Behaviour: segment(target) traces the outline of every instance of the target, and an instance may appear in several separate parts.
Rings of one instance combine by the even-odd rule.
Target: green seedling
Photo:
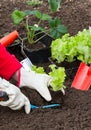
[[[55,12],[59,11],[60,5],[62,0],[48,0],[49,6],[51,11]]]
[[[39,5],[43,3],[43,1],[41,0],[28,0],[25,2],[29,5]]]

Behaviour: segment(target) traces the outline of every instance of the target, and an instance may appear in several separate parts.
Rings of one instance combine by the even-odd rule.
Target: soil
[[[21,90],[29,99],[31,103],[39,106],[54,103],[60,103],[61,107],[57,108],[41,109],[43,108],[37,109],[35,109],[31,110],[30,114],[28,115],[25,114],[24,109],[23,109],[19,111],[14,111],[6,107],[4,107],[0,106],[0,130],[29,130],[91,130],[91,88],[87,91],[82,91],[71,88],[71,84],[74,77],[72,75],[71,79],[70,76],[66,79],[65,84],[67,87],[65,96],[63,96],[61,92],[54,92],[50,90],[52,97],[53,98],[51,102],[46,102],[36,91],[28,89],[29,88],[24,88]],[[56,15],[60,17],[62,23],[68,28],[68,33],[69,31],[70,35],[75,35],[77,32],[82,30],[91,26],[91,0],[63,0],[61,6],[60,11],[55,14],[51,14],[55,17]],[[35,7],[37,6],[30,7],[26,5],[24,0],[17,0],[17,2],[14,0],[0,0],[0,37],[3,37],[5,33],[10,32],[11,32],[16,29],[20,32],[18,33],[23,33],[24,29],[21,27],[16,27],[14,26],[12,21],[11,16],[12,11],[16,8],[23,10],[36,8],[45,13],[49,13],[49,10],[48,5],[46,0],[44,0],[42,5]],[[46,64],[39,64],[42,66],[46,68],[47,69],[49,63],[44,63]],[[36,19],[35,19],[31,17],[31,22],[36,22]],[[71,72],[71,74],[74,73],[74,68]]]

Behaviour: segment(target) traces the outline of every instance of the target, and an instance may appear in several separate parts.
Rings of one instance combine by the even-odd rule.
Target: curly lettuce
[[[52,59],[55,60],[57,60],[58,63],[60,63],[64,61],[72,62],[77,59],[88,64],[90,64],[91,62],[91,33],[90,29],[85,29],[82,31],[80,31],[76,34],[78,35],[72,36],[68,35],[70,34],[66,34],[61,38],[57,39],[53,41],[52,40],[51,49]]]

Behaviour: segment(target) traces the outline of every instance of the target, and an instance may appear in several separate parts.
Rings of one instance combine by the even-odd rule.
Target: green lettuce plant
[[[49,74],[52,78],[52,82],[50,84],[51,88],[52,86],[53,91],[57,91],[61,90],[63,94],[65,94],[65,90],[66,86],[64,84],[65,78],[66,76],[64,67],[60,67],[56,68],[56,65],[53,64],[53,65],[48,66],[50,67],[52,71],[50,72],[49,73]]]
[[[80,31],[76,34],[78,35],[72,36],[68,35],[70,34],[66,34],[61,38],[57,39],[52,42],[51,47],[52,59],[58,61],[56,62],[60,63],[64,61],[72,62],[78,59],[80,61],[84,62],[88,64],[91,64],[91,33],[89,29],[85,29],[82,31]]]

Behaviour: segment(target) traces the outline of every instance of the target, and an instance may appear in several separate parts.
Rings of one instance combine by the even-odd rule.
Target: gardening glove
[[[18,110],[22,108],[24,106],[26,114],[29,114],[30,110],[30,103],[27,97],[21,92],[19,88],[12,84],[8,82],[8,81],[1,78],[0,79],[0,91],[2,91],[6,92],[9,98],[9,100],[5,101],[0,101],[0,105],[9,107],[10,108],[13,110]]]
[[[27,71],[22,67],[20,70],[20,87],[26,86],[32,89],[35,89],[38,93],[39,91],[39,93],[45,100],[50,101],[51,101],[52,97],[51,99],[51,95],[48,89],[49,83],[50,85],[51,77],[46,74],[38,74],[33,71],[29,70],[31,71]]]

